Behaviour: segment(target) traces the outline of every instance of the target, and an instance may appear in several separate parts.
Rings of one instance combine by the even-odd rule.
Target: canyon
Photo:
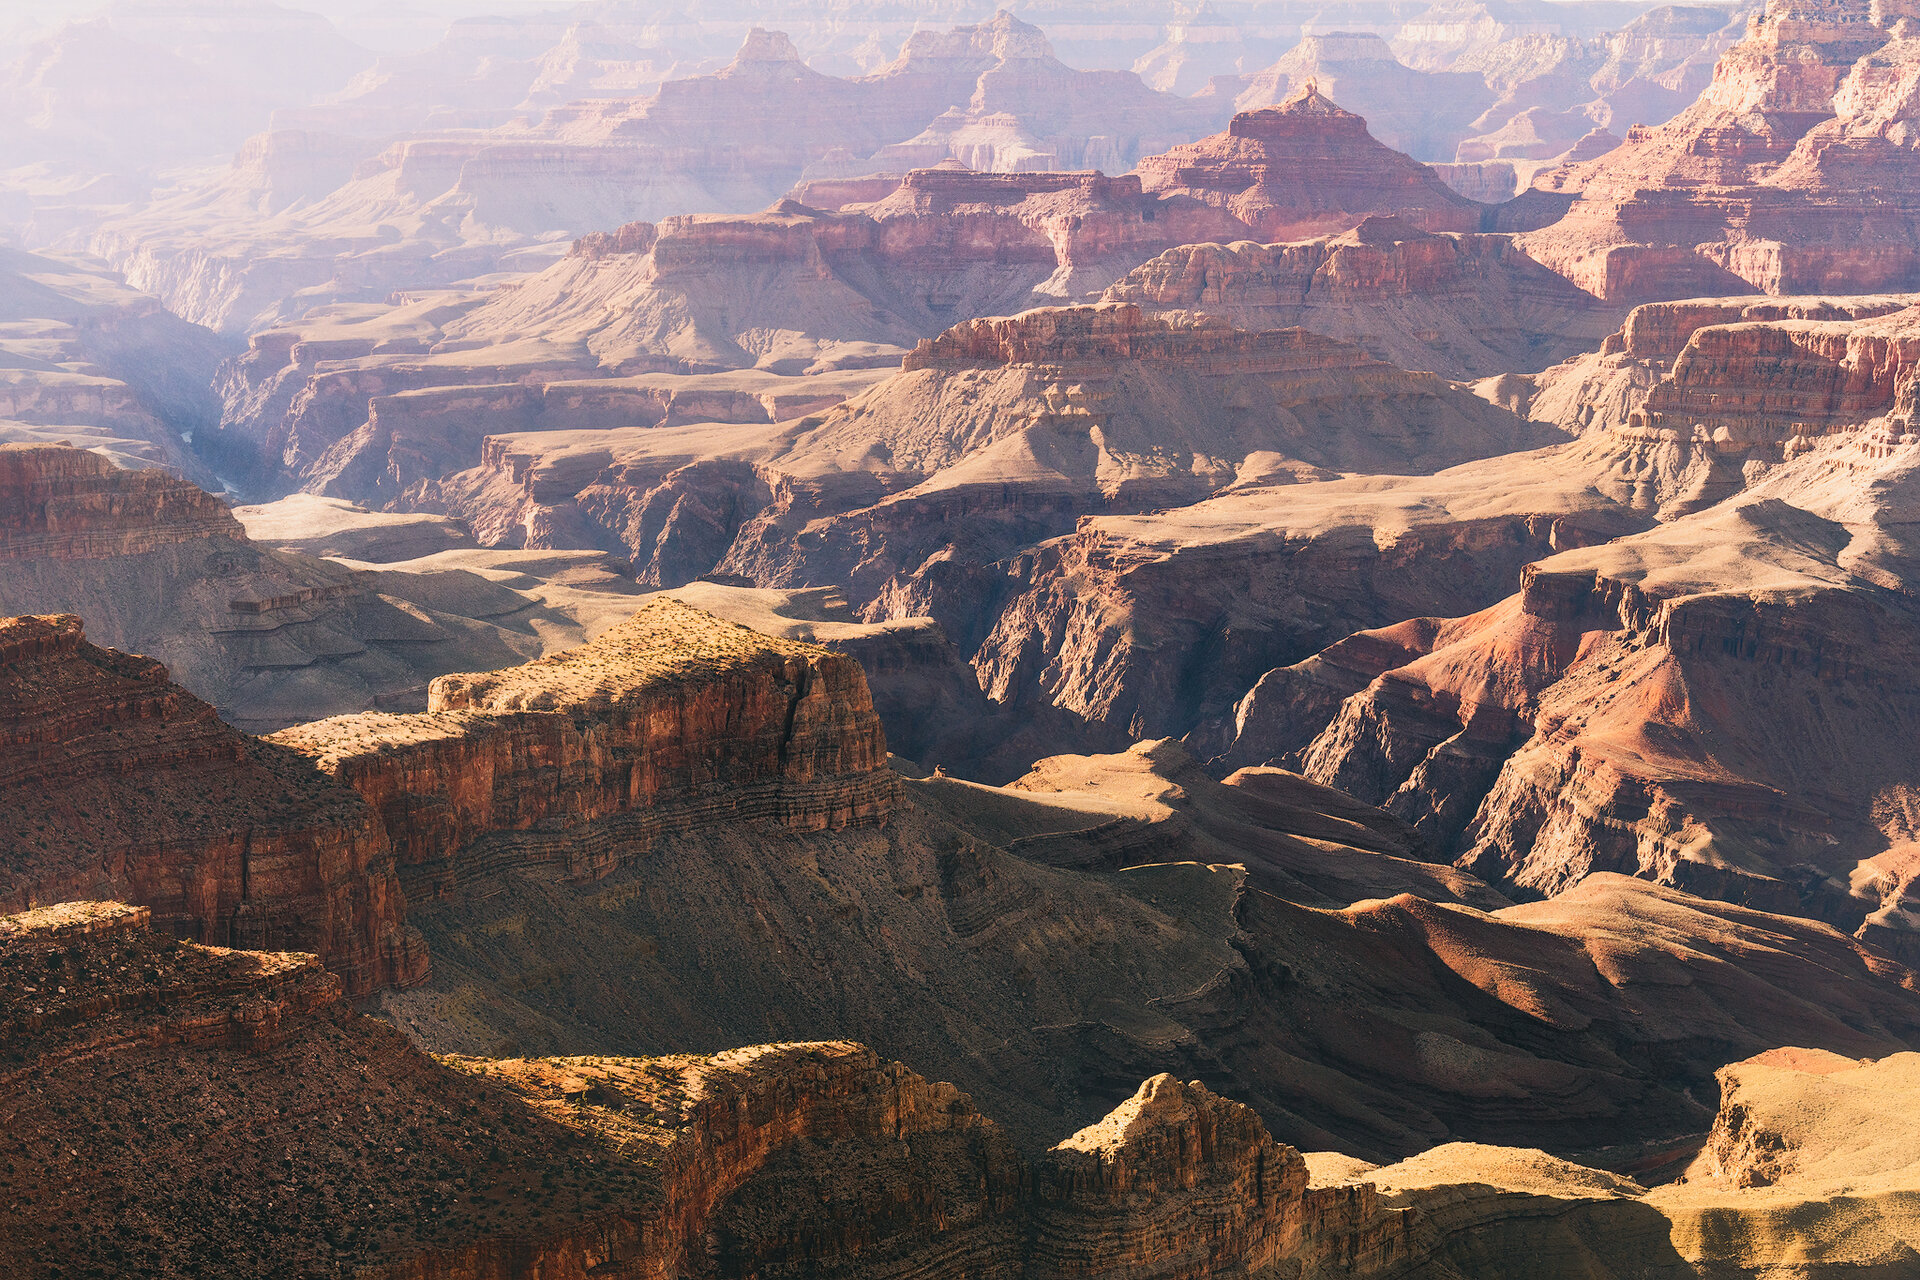
[[[1023,5],[611,0],[485,15],[468,0],[286,10],[162,0],[0,17],[0,441],[0,1272],[38,1280],[117,1275],[466,1280],[707,1277],[1244,1280],[1827,1280],[1910,1273],[1920,976],[1914,497],[1920,464],[1920,236],[1910,205],[1912,14],[1863,0],[1654,5],[1638,0]]]

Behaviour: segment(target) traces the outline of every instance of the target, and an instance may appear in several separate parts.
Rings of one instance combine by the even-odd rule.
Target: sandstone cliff
[[[573,880],[598,878],[650,847],[662,834],[717,823],[763,820],[794,830],[820,830],[885,819],[893,786],[882,732],[857,663],[822,649],[762,636],[656,596],[625,622],[586,645],[507,671],[437,678],[425,714],[363,714],[296,726],[265,741],[301,753],[360,794],[379,817],[413,896],[450,893],[462,883],[507,869],[552,864]]]
[[[6,694],[0,732],[7,745],[3,805],[10,818],[0,869],[0,900],[12,910],[73,897],[118,896],[144,905],[170,933],[212,944],[319,952],[356,996],[381,985],[418,981],[427,972],[424,946],[404,925],[405,908],[391,853],[370,811],[354,794],[332,784],[291,753],[245,736],[221,722],[211,707],[170,682],[164,665],[87,643],[78,617],[19,617],[0,623],[0,663]]]

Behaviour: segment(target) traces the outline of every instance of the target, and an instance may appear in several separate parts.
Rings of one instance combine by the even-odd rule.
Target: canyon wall
[[[436,679],[425,714],[369,713],[296,726],[266,740],[312,758],[323,771],[360,794],[381,820],[406,882],[414,894],[450,894],[460,883],[510,867],[555,864],[573,879],[598,878],[643,851],[664,834],[710,824],[764,820],[795,830],[821,830],[885,820],[891,809],[893,783],[883,734],[857,661],[824,649],[759,635],[663,597],[653,597],[628,621],[582,647],[508,671]]]

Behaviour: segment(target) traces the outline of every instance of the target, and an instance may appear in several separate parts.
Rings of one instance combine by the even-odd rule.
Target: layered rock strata
[[[1194,311],[1219,316],[1242,328],[1263,329],[1296,325],[1359,345],[1378,357],[1407,369],[1431,369],[1449,378],[1478,378],[1542,368],[1592,348],[1618,314],[1528,257],[1503,236],[1425,234],[1396,218],[1373,216],[1348,233],[1295,244],[1202,244],[1168,250],[1108,288],[1103,297],[1162,311]]]
[[[773,502],[742,527],[720,568],[775,587],[836,580],[871,618],[929,614],[971,653],[986,639],[1011,575],[994,563],[1070,531],[1081,517],[1185,506],[1220,493],[1328,477],[1337,471],[1424,471],[1553,439],[1430,374],[1410,373],[1375,360],[1356,347],[1296,329],[1247,333],[1206,318],[1149,316],[1131,304],[1100,304],[962,324],[913,351],[897,376],[816,420],[803,420],[782,451],[762,465],[774,480]]]
[[[794,830],[821,830],[885,819],[894,788],[883,735],[857,662],[818,648],[759,635],[657,596],[624,623],[584,646],[508,671],[436,678],[425,715],[364,714],[297,726],[265,740],[313,759],[322,771],[359,793],[380,818],[407,883],[436,894],[505,868],[552,864],[574,879],[598,878],[652,845],[664,833],[717,823],[763,820]]]
[[[1517,404],[1532,417],[1595,436],[1615,456],[1599,483],[1624,503],[1669,517],[1697,510],[1740,491],[1767,471],[1806,452],[1825,436],[1867,433],[1884,449],[1912,433],[1915,336],[1920,327],[1913,294],[1844,297],[1695,299],[1638,306],[1598,350],[1520,383]]]
[[[356,996],[383,985],[417,982],[427,972],[424,946],[403,924],[406,906],[383,833],[359,797],[332,784],[293,753],[247,737],[218,720],[213,708],[172,683],[160,662],[91,645],[75,616],[13,618],[0,623],[0,672],[4,672],[4,808],[10,820],[0,867],[0,899],[13,910],[74,897],[111,896],[142,904],[170,934],[211,944],[319,952]]]
[[[1368,214],[1392,214],[1426,231],[1479,231],[1484,208],[1450,190],[1431,169],[1374,140],[1363,118],[1339,107],[1308,83],[1277,106],[1236,114],[1227,131],[1141,161],[1137,171],[1147,192],[1189,197],[1228,211],[1267,241],[1293,240],[1346,231]]]
[[[1902,955],[1914,952],[1908,909],[1910,832],[1895,798],[1914,786],[1900,743],[1920,714],[1901,676],[1920,637],[1903,589],[1915,570],[1902,538],[1915,450],[1861,431],[1815,443],[1737,496],[1641,535],[1548,558],[1523,571],[1520,594],[1471,617],[1417,622],[1354,638],[1289,671],[1270,673],[1239,708],[1238,748],[1222,761],[1295,760],[1314,778],[1384,805],[1428,833],[1436,848],[1482,876],[1528,893],[1557,893],[1594,870],[1626,871],[1713,896],[1816,916]]]
[[[1769,293],[1872,292],[1909,289],[1920,283],[1920,262],[1913,249],[1916,194],[1906,174],[1915,60],[1905,11],[1855,0],[1773,0],[1717,64],[1712,82],[1694,105],[1661,126],[1632,128],[1621,146],[1594,160],[1542,176],[1541,183],[1578,196],[1563,219],[1521,239],[1530,253],[1595,294],[1611,300],[1636,301],[1756,289]]]

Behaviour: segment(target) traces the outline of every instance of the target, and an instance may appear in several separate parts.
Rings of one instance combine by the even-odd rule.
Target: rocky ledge
[[[214,536],[243,537],[242,530],[223,501],[187,481],[159,469],[124,472],[102,455],[57,444],[0,444],[0,559],[101,559],[144,552],[166,545]]]
[[[1104,1121],[1029,1160],[964,1095],[850,1042],[783,1043],[706,1055],[434,1060],[339,1002],[340,986],[311,956],[230,952],[155,935],[142,908],[82,902],[1,918],[0,1083],[10,1122],[0,1136],[0,1270],[38,1279],[79,1263],[157,1277],[193,1274],[212,1256],[232,1275],[317,1274],[414,1280],[601,1275],[634,1278],[818,1274],[1033,1277],[1150,1276],[1181,1280],[1278,1268],[1303,1277],[1388,1275],[1408,1261],[1412,1216],[1384,1208],[1369,1185],[1310,1190],[1303,1157],[1273,1140],[1252,1112],[1197,1085],[1157,1076]],[[110,1209],[120,1230],[71,1234]]]
[[[425,944],[407,925],[403,881],[415,892],[448,892],[461,880],[515,866],[558,863],[573,877],[600,876],[665,832],[757,819],[809,831],[885,819],[894,798],[885,740],[857,661],[811,645],[763,637],[662,598],[594,643],[524,667],[436,681],[429,713],[343,716],[256,739],[221,723],[211,707],[170,682],[163,664],[91,645],[74,616],[0,620],[0,803],[15,820],[0,845],[0,907],[18,910],[65,897],[122,897],[146,906],[170,933],[210,944],[317,951],[353,996],[426,976]]]
[[[881,821],[891,810],[893,784],[885,738],[857,661],[809,644],[764,636],[658,596],[627,621],[585,646],[508,670],[435,679],[425,714],[366,713],[296,726],[266,740],[308,757],[324,772],[358,792],[379,816],[411,890],[450,891],[458,882],[513,866],[555,864],[576,878],[602,875],[667,832],[718,822],[764,819],[801,831]]]

